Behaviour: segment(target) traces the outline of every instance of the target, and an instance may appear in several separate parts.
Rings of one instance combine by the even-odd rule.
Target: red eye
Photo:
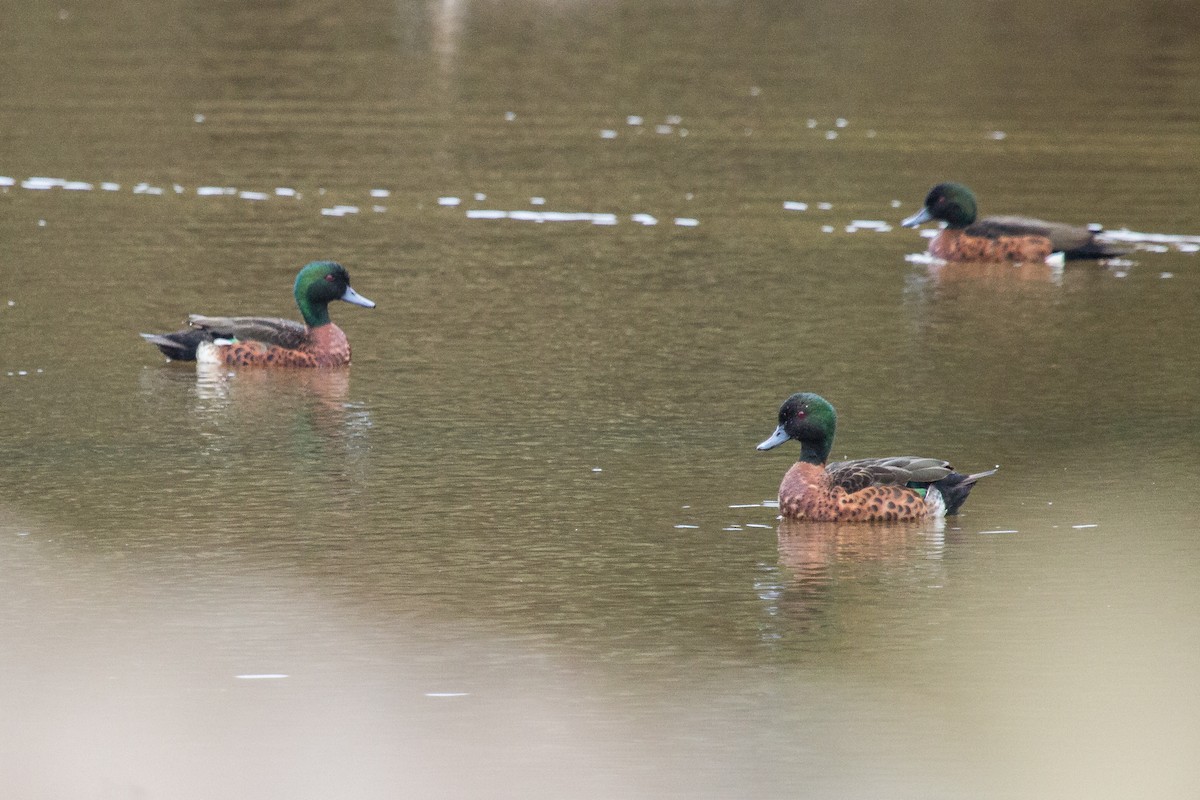
[[[324,280],[328,282],[332,282],[334,281],[334,277],[332,274],[328,274],[324,276]]]

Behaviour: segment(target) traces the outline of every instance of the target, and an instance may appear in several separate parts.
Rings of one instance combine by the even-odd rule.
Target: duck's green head
[[[297,304],[308,327],[316,327],[329,323],[328,302],[339,300],[370,308],[374,307],[375,303],[357,293],[350,285],[350,280],[347,270],[339,264],[331,261],[315,261],[302,268],[297,275],[294,286],[294,294]]]
[[[912,216],[903,220],[901,224],[906,227],[915,227],[921,224],[935,219],[945,221],[950,228],[964,228],[976,221],[977,211],[975,197],[970,189],[959,183],[940,183],[931,189],[925,199],[923,208]]]
[[[780,407],[778,418],[778,426],[771,436],[757,446],[758,451],[771,449],[791,439],[799,440],[802,447],[800,460],[816,464],[823,464],[827,461],[836,429],[837,416],[833,406],[817,394],[806,392],[792,394]]]

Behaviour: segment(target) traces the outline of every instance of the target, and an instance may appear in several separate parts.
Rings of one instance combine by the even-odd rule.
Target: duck
[[[1066,260],[1112,258],[1126,253],[1096,238],[1096,232],[1086,227],[1016,216],[1002,216],[977,219],[976,195],[961,183],[946,182],[937,184],[928,192],[921,210],[900,222],[903,227],[914,227],[933,220],[942,220],[947,225],[930,242],[928,249],[931,254],[946,261],[993,262],[1012,261],[1016,262],[1043,261],[1053,253],[1062,253]]]
[[[304,321],[264,317],[221,317],[193,314],[188,317],[188,328],[174,333],[156,334],[141,333],[144,339],[155,346],[171,361],[195,361],[199,364],[258,367],[336,367],[350,364],[351,350],[346,334],[330,320],[328,308],[330,302],[337,300],[368,308],[375,308],[375,303],[351,289],[349,273],[341,264],[331,261],[313,261],[299,270],[294,283],[294,296]]]
[[[833,406],[821,396],[810,392],[798,392],[788,397],[779,409],[777,429],[756,448],[764,452],[795,438],[801,445],[800,459],[786,472],[779,489],[779,508],[783,518],[827,522],[919,522],[957,514],[977,480],[995,474],[997,468],[968,475],[956,472],[948,461],[933,458],[906,456],[861,459],[827,463],[836,428],[837,415]]]

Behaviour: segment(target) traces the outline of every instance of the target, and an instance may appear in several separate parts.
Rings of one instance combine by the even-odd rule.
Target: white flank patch
[[[198,345],[196,353],[196,360],[198,365],[202,364],[207,365],[218,365],[223,363],[220,353],[220,348],[229,344],[230,340],[217,340],[213,342],[202,342]]]
[[[925,502],[928,509],[930,517],[937,519],[944,517],[946,513],[946,507],[943,496],[939,490],[931,485],[926,492]]]

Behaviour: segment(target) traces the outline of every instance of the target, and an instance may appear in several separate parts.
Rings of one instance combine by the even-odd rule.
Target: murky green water
[[[1020,212],[1152,233],[1200,235],[1194,176],[1200,173],[1200,21],[1190,3],[957,4],[373,3],[284,2],[265,7],[224,4],[6,5],[0,33],[0,177],[0,376],[0,794],[19,798],[752,797],[1189,797],[1199,791],[1196,478],[1200,257],[1185,240],[1138,250],[1116,265],[984,274],[930,268],[916,232],[851,224],[857,219],[897,224],[939,179],[969,182],[986,212]],[[784,396],[801,388],[823,393],[842,415],[835,457],[927,452],[973,470],[1001,464],[945,529],[778,525],[770,500],[794,452],[756,453]],[[333,308],[356,348],[353,368],[335,374],[203,374],[163,362],[136,334],[175,327],[188,312],[294,314],[289,288],[297,266],[319,256],[340,259],[377,309]],[[39,188],[38,176],[88,184]]]

